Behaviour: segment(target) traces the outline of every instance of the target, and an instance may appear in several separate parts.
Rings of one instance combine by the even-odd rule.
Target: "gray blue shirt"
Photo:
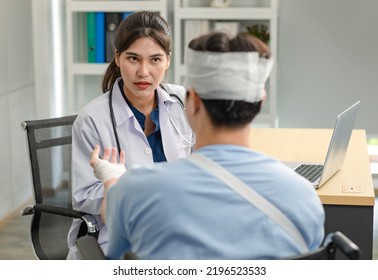
[[[171,163],[160,163],[153,166],[128,170],[109,191],[107,205],[107,225],[109,232],[109,243],[107,256],[112,259],[119,259],[124,252],[131,250],[142,259],[277,259],[295,255],[301,253],[294,239],[290,236],[276,223],[216,178],[187,160],[182,159]],[[195,150],[218,163],[276,206],[295,224],[304,238],[310,250],[317,248],[322,242],[324,235],[324,212],[322,204],[313,186],[306,180],[282,163],[265,155],[240,146],[226,145],[214,145]]]

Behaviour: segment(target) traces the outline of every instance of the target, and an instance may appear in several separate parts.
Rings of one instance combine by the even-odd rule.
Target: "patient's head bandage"
[[[198,51],[186,48],[186,76],[184,86],[188,89],[192,87],[202,99],[231,100],[240,101],[244,101],[252,103],[263,100],[265,84],[269,76],[273,66],[273,59],[260,58],[258,52],[220,52]]]

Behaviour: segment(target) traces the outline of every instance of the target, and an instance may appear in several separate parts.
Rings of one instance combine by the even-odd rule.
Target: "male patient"
[[[124,157],[122,152],[117,164],[116,149],[105,148],[103,159],[99,158],[99,147],[95,148],[91,160],[95,173],[105,183],[107,196],[106,205],[106,222],[109,233],[109,246],[106,254],[109,259],[119,259],[127,251],[132,251],[141,259],[278,259],[292,256],[317,248],[324,238],[324,209],[316,192],[310,183],[280,162],[249,147],[250,136],[249,132],[250,124],[260,110],[265,94],[264,86],[272,68],[272,61],[269,49],[262,41],[248,34],[238,34],[234,39],[223,33],[211,33],[192,40],[186,52],[187,71],[185,85],[187,89],[186,112],[189,122],[196,135],[196,141],[192,155],[188,158],[169,163],[160,163],[153,166],[129,169],[124,175]],[[215,176],[191,161],[197,154],[213,161],[241,180],[244,184],[279,212],[278,218],[252,203]],[[288,230],[287,223],[294,228],[293,232]],[[112,167],[119,168],[118,172]]]

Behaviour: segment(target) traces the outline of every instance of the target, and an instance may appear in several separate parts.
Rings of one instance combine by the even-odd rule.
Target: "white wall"
[[[279,4],[278,39],[278,107],[279,123],[281,127],[333,127],[337,114],[357,100],[361,100],[361,107],[356,123],[356,128],[366,129],[368,134],[378,134],[377,112],[378,96],[378,1],[374,0],[281,0]]]
[[[56,49],[53,44],[53,32],[52,7],[56,3],[59,11],[58,17],[63,18],[65,2],[60,0],[40,0],[36,1],[24,0],[0,0],[0,33],[1,37],[0,46],[0,123],[2,134],[0,145],[2,149],[0,165],[0,223],[15,214],[15,210],[19,208],[32,198],[32,182],[26,136],[20,125],[22,121],[27,120],[46,118],[57,116],[58,111],[63,112],[55,106],[64,100],[57,100],[56,92],[54,86],[56,81],[54,75],[54,56]],[[63,60],[64,53],[59,53]],[[64,84],[61,89],[64,93]]]
[[[51,10],[52,0],[39,0],[37,1],[33,1],[31,9],[33,33],[33,55],[35,62],[34,68],[35,84],[36,118],[47,118],[55,115],[52,111],[54,103],[54,85],[53,81],[54,75],[54,62],[53,58],[54,54],[52,33],[53,35],[52,26],[52,14]]]
[[[35,114],[35,109],[33,58],[33,41],[31,7],[31,0],[0,0],[0,78],[0,126],[1,130],[0,145],[1,149],[0,172],[0,221],[5,218],[29,199],[32,195],[30,171],[29,163],[27,157],[27,149],[24,131],[21,130],[20,125],[23,120],[33,118]]]
[[[34,67],[36,106],[36,118],[41,119],[41,118],[58,117],[65,115],[64,100],[64,96],[66,88],[64,81],[60,84],[55,77],[60,76],[60,79],[64,80],[64,65],[60,67],[56,62],[58,57],[62,64],[65,62],[64,44],[62,43],[58,46],[54,43],[54,36],[59,37],[62,42],[64,42],[64,31],[65,1],[59,0],[40,0],[36,1],[32,1],[32,7],[31,11],[32,15],[33,33],[33,55],[35,63]],[[59,26],[54,30],[54,24],[60,22]],[[61,73],[56,74],[57,66]],[[52,18],[57,16],[57,20]]]

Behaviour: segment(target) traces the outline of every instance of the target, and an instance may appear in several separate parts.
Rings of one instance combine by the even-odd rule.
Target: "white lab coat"
[[[100,207],[104,194],[103,186],[94,175],[89,162],[94,145],[99,144],[102,152],[105,147],[113,147],[117,146],[110,115],[109,100],[109,91],[95,99],[84,107],[78,115],[73,125],[72,152],[72,188],[73,208],[94,215],[101,229],[98,240],[100,245],[105,249],[108,238],[107,232],[100,217]],[[194,137],[186,118],[185,112],[176,98],[172,98],[168,93],[173,93],[185,100],[185,89],[181,86],[164,84],[165,91],[161,87],[157,88],[159,112],[159,121],[164,151],[167,161],[171,161],[188,156],[192,148],[185,140],[192,142]],[[123,97],[117,82],[113,86],[112,102],[118,136],[121,148],[125,150],[126,160],[126,169],[132,166],[153,164],[153,158],[151,149],[147,139],[138,122]],[[75,219],[68,236],[68,243],[70,248],[69,259],[78,259],[75,244],[81,221]],[[169,116],[173,119],[173,126]]]

